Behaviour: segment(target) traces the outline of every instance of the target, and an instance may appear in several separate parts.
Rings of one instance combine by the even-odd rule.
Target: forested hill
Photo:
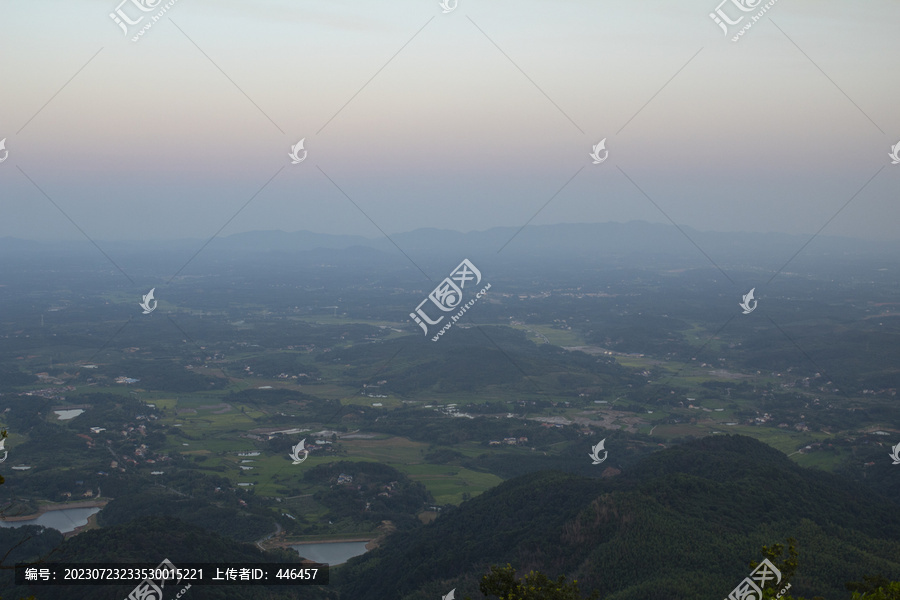
[[[290,550],[262,551],[252,544],[242,544],[171,517],[152,516],[132,520],[126,524],[87,531],[68,539],[51,552],[19,559],[29,561],[41,556],[48,562],[61,563],[104,563],[150,562],[156,564],[167,558],[178,567],[186,563],[300,563],[300,557]],[[323,600],[335,597],[329,587],[308,585],[276,586],[254,586],[250,585],[224,586],[194,585],[185,596],[185,600]],[[89,585],[32,587],[26,586],[11,587],[12,570],[4,571],[4,584],[0,584],[2,598],[19,598],[32,594],[39,600],[120,600],[127,597],[134,585]],[[172,599],[174,592],[164,596]],[[176,592],[184,586],[177,586]]]
[[[870,494],[864,497],[847,481],[820,471],[800,468],[781,453],[753,439],[740,436],[714,436],[649,455],[626,474],[611,478],[589,478],[553,472],[534,473],[510,480],[448,512],[423,529],[395,534],[383,547],[348,562],[334,577],[342,598],[362,600],[439,598],[455,586],[457,598],[482,598],[476,584],[490,564],[510,563],[522,573],[535,568],[553,577],[561,574],[578,580],[582,591],[599,590],[604,600],[683,600],[725,596],[750,572],[749,561],[762,560],[761,547],[796,537],[800,558],[791,593],[805,597],[822,596],[830,600],[850,598],[843,584],[877,573],[895,580],[900,576],[900,506],[892,499]]]

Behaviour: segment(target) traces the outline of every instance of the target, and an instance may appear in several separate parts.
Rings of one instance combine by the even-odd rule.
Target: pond
[[[58,415],[58,420],[68,420],[76,417],[85,412],[83,409],[69,409],[65,410],[57,410],[53,412]]]
[[[355,542],[329,542],[298,544],[290,546],[303,557],[317,562],[326,563],[332,566],[341,564],[353,557],[361,555],[366,552],[366,541],[359,541]]]
[[[90,507],[88,508],[70,508],[58,510],[46,511],[35,519],[16,521],[4,521],[0,520],[0,527],[7,528],[28,525],[38,525],[56,529],[63,533],[67,533],[72,531],[77,527],[87,524],[89,517],[101,510],[99,507]]]

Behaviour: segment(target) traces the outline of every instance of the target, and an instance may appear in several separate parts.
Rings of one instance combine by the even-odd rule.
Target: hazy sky
[[[428,226],[466,231],[524,224],[540,210],[532,224],[642,220],[677,223],[704,230],[815,233],[833,216],[825,234],[898,240],[900,169],[887,155],[900,140],[900,55],[896,52],[900,1],[880,0],[852,3],[833,0],[779,0],[735,43],[730,38],[765,4],[745,13],[729,0],[720,9],[732,19],[745,15],[727,37],[709,16],[720,0],[459,0],[456,9],[444,14],[437,0],[178,0],[136,43],[130,40],[166,3],[144,13],[135,5],[159,0],[0,0],[1,136],[10,155],[0,166],[0,237],[84,239],[76,225],[95,240],[209,237],[234,217],[220,235],[252,230],[298,230],[380,236],[372,221],[389,234]],[[145,16],[125,34],[109,15],[118,8],[132,20]],[[307,159],[293,166],[287,153],[303,137]],[[592,165],[591,148],[606,137],[607,161]]]

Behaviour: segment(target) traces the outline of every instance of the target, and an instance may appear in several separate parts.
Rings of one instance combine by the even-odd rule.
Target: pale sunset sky
[[[726,36],[710,17],[719,0],[462,0],[446,14],[437,0],[177,0],[136,43],[130,38],[166,5],[142,11],[133,0],[1,0],[0,9],[1,134],[8,156],[0,166],[0,235],[34,239],[85,239],[72,222],[97,240],[208,238],[234,216],[221,235],[269,229],[380,236],[367,215],[389,234],[427,227],[466,231],[521,225],[540,211],[532,224],[645,220],[683,225],[702,230],[814,233],[833,217],[824,234],[900,241],[900,167],[887,155],[900,140],[900,55],[896,52],[900,2],[891,1],[779,0],[735,43],[730,39],[764,4],[744,13],[730,0],[719,6],[732,19],[745,16]],[[137,23],[126,36],[109,15],[118,9]],[[595,166],[588,153],[604,137],[609,159]],[[308,157],[295,166],[287,154],[301,138]]]

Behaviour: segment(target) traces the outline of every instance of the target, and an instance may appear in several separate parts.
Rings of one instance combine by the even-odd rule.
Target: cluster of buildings
[[[375,384],[363,384],[364,389],[380,388],[381,385],[387,384],[387,380],[380,380]],[[360,393],[369,398],[388,398],[388,395],[377,393],[379,394],[367,393],[365,391]],[[383,404],[379,403],[375,403],[373,406],[379,407]]]
[[[34,374],[41,382],[46,383],[60,385],[58,384],[63,384],[65,379],[70,379],[74,376],[68,373],[62,373],[59,377],[55,377],[51,376],[46,372],[42,372]]]
[[[377,495],[380,497],[388,497],[392,496],[394,491],[396,491],[399,487],[399,481],[392,481],[387,484],[382,486],[382,490]]]
[[[81,492],[76,491],[73,495],[73,492],[69,491],[62,492],[60,495],[66,500],[72,499],[73,497],[78,498],[101,498],[101,490],[98,485],[96,496],[91,488]],[[76,480],[74,483],[75,487],[80,487],[84,485],[84,480]]]
[[[460,412],[457,407],[457,404],[448,404],[441,408],[434,408],[435,411],[454,417],[462,417],[467,418],[474,419],[474,417],[468,413]],[[428,405],[424,407],[427,408],[432,405]]]
[[[818,449],[822,448],[824,444],[821,442],[814,442],[798,450],[798,453],[805,454],[810,452],[814,450],[814,449]],[[833,447],[833,444],[827,444],[828,447]]]
[[[243,436],[257,441],[269,441],[283,435],[294,435],[309,431],[308,429],[292,428],[285,429],[273,428],[258,428],[250,431]]]
[[[312,352],[316,350],[316,346],[313,344],[307,344],[303,345],[290,345],[285,348],[291,350],[301,350],[305,352]]]
[[[489,446],[510,445],[524,445],[528,443],[528,436],[521,436],[517,438],[515,437],[505,437],[502,441],[498,440],[490,440],[488,443]],[[544,424],[547,425],[552,425],[550,424]]]
[[[125,471],[125,466],[129,465],[137,467],[143,464],[152,465],[159,463],[173,461],[170,456],[157,454],[150,449],[141,439],[147,436],[147,424],[123,423],[122,428],[119,432],[125,442],[134,442],[134,449],[131,454],[120,456],[115,453],[115,460],[110,461],[110,469],[121,472]],[[149,421],[158,419],[155,414],[148,415],[138,415],[134,419]],[[107,430],[102,427],[91,427],[89,431],[97,437]],[[108,438],[106,442],[112,452],[114,448],[113,440]],[[78,436],[92,440],[88,443],[92,445],[97,441],[84,434]]]
[[[66,387],[46,388],[17,393],[18,396],[23,396],[40,397],[45,399],[65,401],[65,397],[60,394],[63,391],[75,391],[75,386],[64,386]]]

